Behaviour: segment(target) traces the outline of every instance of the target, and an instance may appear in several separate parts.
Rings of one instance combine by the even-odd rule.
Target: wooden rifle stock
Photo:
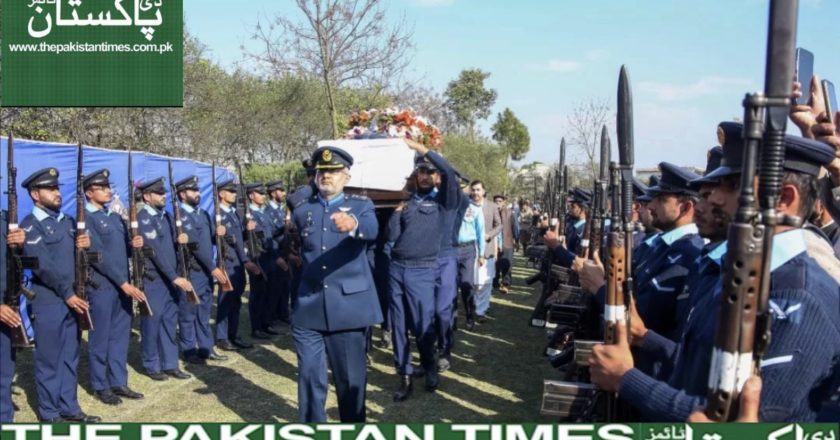
[[[35,293],[25,286],[24,269],[38,269],[38,257],[24,257],[20,246],[7,243],[6,254],[7,259],[6,272],[6,290],[4,294],[4,303],[16,313],[21,316],[20,294],[24,295],[30,300],[34,299]],[[8,213],[7,222],[8,230],[3,232],[7,234],[18,228],[17,196],[16,189],[16,168],[14,164],[14,134],[9,134],[7,147],[8,151],[7,162],[8,188]],[[10,330],[11,343],[14,348],[23,348],[32,347],[32,342],[22,324]]]
[[[75,271],[74,294],[79,298],[88,302],[86,289],[91,283],[91,264],[98,263],[102,260],[101,253],[94,252],[77,247],[75,249]],[[86,234],[86,222],[85,199],[83,188],[83,181],[85,177],[83,172],[84,156],[82,143],[78,144],[77,163],[76,202],[76,239]],[[94,328],[89,309],[79,313],[78,318],[80,330],[84,331],[94,330]]]
[[[133,168],[132,151],[129,146],[128,153],[128,192],[129,214],[129,230],[132,240],[139,235],[139,226],[137,218],[137,208],[135,198],[135,190],[133,176]],[[150,248],[138,249],[131,246],[131,284],[136,288],[142,291],[144,290],[145,264],[145,253],[153,252]],[[149,317],[153,316],[153,312],[148,300],[137,303],[140,316],[145,317]]]
[[[219,284],[223,292],[229,292],[233,291],[233,286],[227,273],[225,266],[227,259],[227,243],[224,236],[216,235],[217,268],[225,274],[227,282]],[[212,164],[212,184],[214,204],[214,217],[216,229],[222,224],[221,206],[220,205],[218,185],[216,179],[216,167],[215,160]],[[217,232],[213,231],[214,235]]]
[[[168,175],[170,184],[171,200],[171,204],[174,218],[176,235],[175,239],[177,264],[179,273],[179,276],[188,280],[190,279],[191,257],[191,251],[187,243],[180,243],[179,238],[183,233],[180,207],[176,187],[173,178],[171,159],[168,162]],[[187,300],[190,304],[200,304],[200,299],[194,290],[192,289],[185,292]]]

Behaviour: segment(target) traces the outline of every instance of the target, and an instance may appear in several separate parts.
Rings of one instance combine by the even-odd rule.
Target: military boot
[[[413,384],[411,375],[404,375],[400,377],[398,390],[394,394],[393,399],[395,402],[399,402],[404,401],[410,397],[413,391]]]

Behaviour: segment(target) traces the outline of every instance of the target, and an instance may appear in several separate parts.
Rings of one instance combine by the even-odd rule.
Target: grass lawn
[[[397,385],[391,351],[373,347],[371,354],[373,362],[368,375],[368,422],[515,422],[538,421],[543,379],[557,377],[541,353],[546,340],[542,331],[528,326],[529,316],[538,297],[539,284],[528,288],[523,280],[534,271],[525,267],[525,261],[518,257],[514,266],[514,286],[508,295],[494,294],[489,314],[492,319],[475,327],[475,331],[458,330],[451,369],[442,375],[440,388],[435,394],[424,391],[422,378],[416,381],[414,395],[406,402],[394,403],[391,396]],[[214,362],[207,366],[189,366],[182,368],[195,376],[189,380],[156,382],[141,374],[138,332],[135,325],[129,358],[129,386],[147,396],[142,401],[126,401],[120,406],[107,406],[95,399],[89,386],[86,345],[83,340],[79,371],[79,399],[84,412],[101,416],[107,422],[284,422],[297,420],[296,358],[291,337],[286,335],[247,351],[228,353],[228,361]],[[37,420],[32,351],[18,353],[17,377],[13,391],[13,400],[22,410],[16,414],[16,422],[33,422]],[[331,386],[327,403],[329,420],[338,421],[335,393]],[[248,335],[247,307],[243,307],[241,334]],[[374,331],[374,341],[378,340],[379,329]]]

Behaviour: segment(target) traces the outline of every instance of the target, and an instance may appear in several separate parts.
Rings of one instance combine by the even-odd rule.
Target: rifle
[[[149,247],[144,245],[142,249],[131,247],[131,284],[139,290],[144,290],[144,279],[146,276],[146,268],[145,259],[154,255],[154,251]],[[139,235],[139,226],[137,218],[137,207],[135,201],[135,192],[133,176],[133,164],[131,147],[128,148],[128,186],[129,230],[132,240]],[[148,301],[138,302],[138,308],[140,316],[147,317],[154,316],[151,307]]]
[[[569,184],[568,186],[569,170],[567,165],[563,166],[562,184],[559,199],[558,219],[560,223],[560,235],[565,235],[565,229],[567,213],[568,196]]]
[[[244,175],[242,172],[241,165],[237,163],[237,170],[239,174],[239,188],[241,195],[240,199],[243,200],[243,208],[245,220],[246,247],[250,259],[256,264],[264,251],[261,240],[258,233],[256,231],[247,229],[247,223],[253,220],[249,202],[247,199],[247,194],[244,183]],[[263,278],[265,278],[264,272],[261,272]]]
[[[592,208],[594,212],[593,217],[592,229],[589,239],[590,243],[589,248],[588,258],[593,260],[595,251],[601,252],[603,243],[604,231],[607,218],[608,194],[610,179],[610,168],[611,144],[606,125],[603,125],[601,135],[600,168],[599,179],[595,186],[596,190]]]
[[[175,224],[176,235],[175,239],[177,264],[180,277],[190,280],[190,271],[192,258],[190,246],[184,243],[180,243],[178,239],[183,232],[180,206],[175,185],[173,179],[172,165],[171,160],[168,160],[168,175],[170,186],[172,208]],[[193,289],[186,292],[187,301],[191,304],[200,304],[200,299]]]
[[[216,179],[216,167],[215,160],[212,164],[212,184],[214,204],[214,215],[216,228],[217,227],[222,224],[221,208],[220,206],[218,185]],[[227,260],[227,243],[225,240],[225,236],[220,237],[216,235],[217,268],[227,275],[225,267],[225,264]],[[220,286],[223,292],[229,292],[233,291],[233,287],[228,277],[228,281]]]
[[[91,284],[91,264],[102,262],[102,257],[100,252],[95,252],[77,247],[75,249],[75,268],[74,295],[83,300],[87,301],[86,287]],[[77,225],[75,237],[78,238],[86,233],[86,222],[85,197],[83,187],[84,174],[83,170],[84,158],[83,146],[79,142],[77,156],[76,209],[76,217]],[[94,330],[92,318],[88,309],[80,313],[78,317],[79,322],[79,326],[82,331],[89,330]]]
[[[772,0],[770,6],[764,93],[747,94],[744,100],[744,144],[740,191],[736,215],[728,226],[727,264],[724,270],[722,301],[716,333],[709,382],[708,402],[705,412],[710,419],[717,421],[731,420],[736,416],[739,394],[748,377],[758,369],[758,364],[770,342],[771,316],[768,312],[771,255],[775,225],[797,225],[799,219],[779,215],[775,209],[783,178],[784,136],[790,103],[789,93],[791,86],[799,3],[795,0]],[[756,198],[753,188],[756,166],[758,164],[758,210],[755,205]]]
[[[4,295],[4,303],[21,316],[20,295],[24,295],[30,300],[34,299],[35,293],[25,286],[24,269],[38,269],[38,257],[23,256],[23,251],[20,246],[7,244],[6,254],[7,258],[7,283]],[[7,165],[8,173],[8,229],[5,233],[18,229],[17,195],[16,190],[16,168],[14,164],[14,134],[9,134],[7,147],[8,151]],[[10,335],[13,348],[29,348],[32,344],[23,325],[13,328]]]

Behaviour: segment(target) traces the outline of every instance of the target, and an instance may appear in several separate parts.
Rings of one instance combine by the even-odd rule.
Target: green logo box
[[[183,103],[183,0],[4,0],[0,7],[2,17],[0,79],[2,90],[0,105],[6,107],[181,107]]]

